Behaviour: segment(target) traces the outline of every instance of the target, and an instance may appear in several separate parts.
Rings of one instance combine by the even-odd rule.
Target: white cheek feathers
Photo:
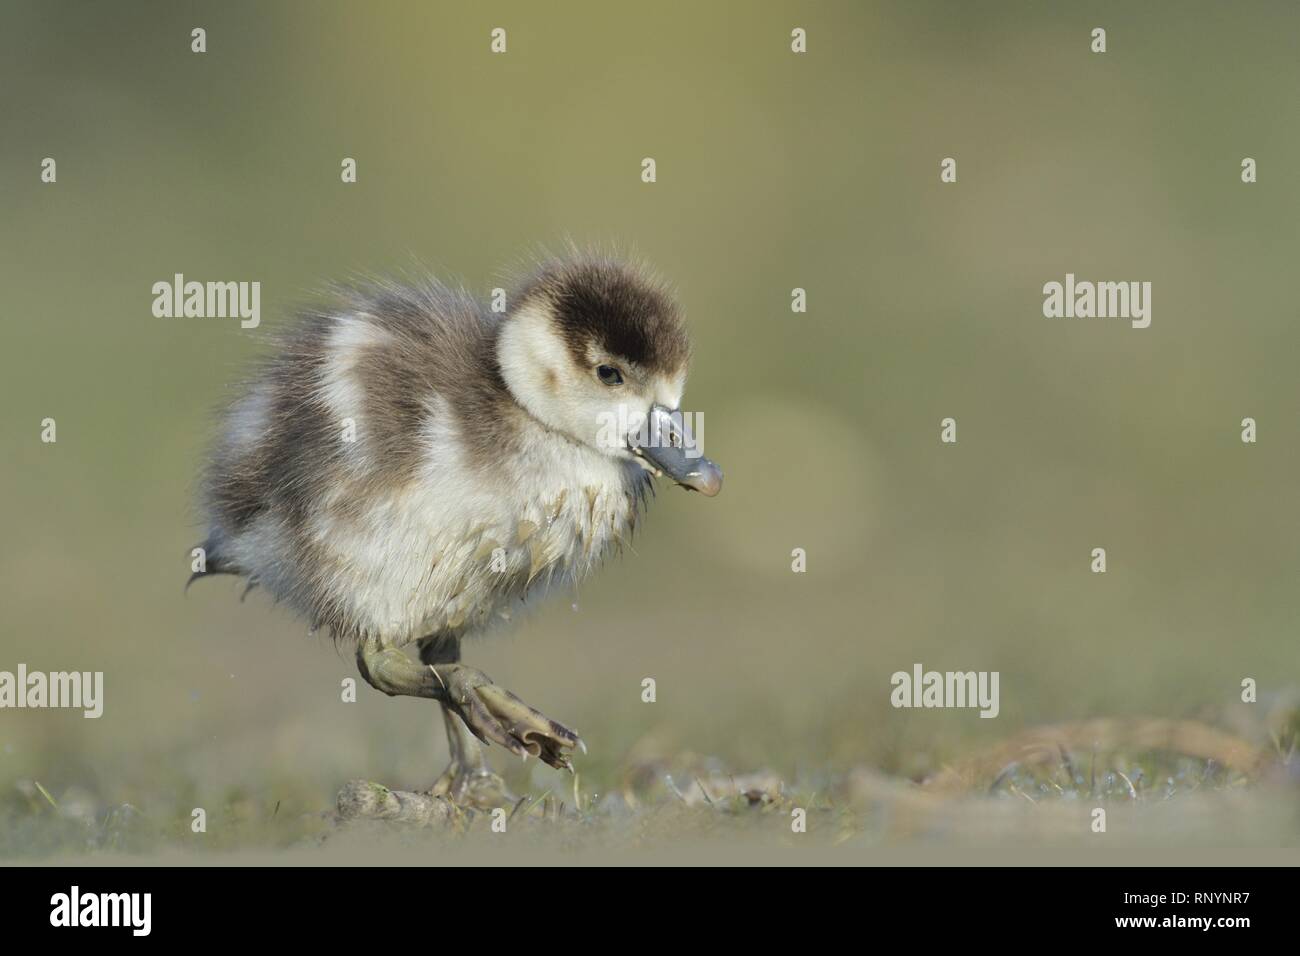
[[[528,304],[511,316],[501,328],[497,346],[497,357],[503,379],[516,401],[533,417],[548,427],[607,454],[621,454],[626,442],[610,438],[610,428],[624,429],[619,400],[628,397],[625,391],[600,384],[592,373],[576,367],[564,337],[554,328],[554,316],[545,304]],[[635,430],[637,409],[635,400],[628,412]],[[643,418],[649,404],[644,404],[639,414]]]
[[[566,419],[565,382],[573,362],[564,342],[554,330],[549,309],[539,305],[529,305],[510,317],[502,326],[497,346],[497,359],[505,382],[515,399],[532,415],[545,423],[558,427]]]
[[[686,370],[683,370],[672,376],[658,376],[654,379],[653,386],[654,402],[672,410],[679,410],[686,379]]]

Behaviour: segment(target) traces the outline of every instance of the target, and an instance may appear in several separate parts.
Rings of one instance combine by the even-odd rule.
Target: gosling
[[[233,574],[261,587],[355,650],[361,676],[382,693],[436,699],[443,709],[452,762],[430,791],[460,803],[490,805],[503,790],[482,749],[489,742],[567,770],[582,739],[460,661],[462,640],[508,619],[526,598],[582,580],[632,534],[655,474],[712,497],[721,490],[722,471],[701,453],[679,410],[691,348],[678,309],[661,284],[642,269],[602,256],[577,254],[545,263],[510,296],[504,313],[490,311],[464,292],[431,279],[412,285],[384,282],[337,290],[333,305],[303,314],[230,410],[202,481],[206,574]]]

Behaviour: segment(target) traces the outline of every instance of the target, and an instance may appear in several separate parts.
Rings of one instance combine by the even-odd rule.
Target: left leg
[[[528,705],[511,692],[498,686],[482,672],[459,663],[417,664],[399,648],[386,645],[374,639],[360,641],[357,651],[358,670],[367,682],[389,696],[411,696],[434,699],[456,714],[479,740],[497,743],[521,757],[536,756],[546,763],[557,768],[572,769],[569,757],[573,747],[586,748],[579,736]]]

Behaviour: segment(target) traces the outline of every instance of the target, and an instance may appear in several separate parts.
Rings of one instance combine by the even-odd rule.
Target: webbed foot
[[[534,709],[511,692],[495,684],[482,672],[458,663],[429,665],[447,692],[444,704],[482,741],[497,743],[521,757],[534,756],[551,766],[572,771],[570,758],[573,748],[587,749],[578,734]]]

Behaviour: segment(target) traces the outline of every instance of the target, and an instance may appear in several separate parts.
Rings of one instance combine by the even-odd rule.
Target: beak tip
[[[691,480],[687,487],[711,498],[716,496],[720,493],[723,482],[723,475],[722,470],[710,462],[711,467],[703,470],[700,474],[692,476]]]

